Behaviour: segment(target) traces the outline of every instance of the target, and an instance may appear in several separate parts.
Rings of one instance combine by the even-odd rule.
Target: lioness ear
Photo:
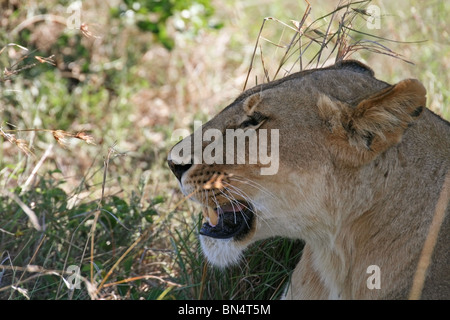
[[[330,114],[331,106],[339,109],[337,121],[335,112],[335,117],[328,117],[327,122],[333,128],[332,140],[336,149],[335,153],[339,158],[347,160],[349,164],[358,166],[370,161],[376,156],[401,141],[404,132],[422,113],[426,104],[426,91],[423,85],[417,80],[410,79],[401,81],[397,84],[384,89],[358,103],[354,108],[349,106],[342,108],[330,101],[322,101],[323,106],[319,108],[319,114]]]
[[[363,147],[376,153],[379,153],[400,142],[404,131],[411,123],[421,115],[426,104],[426,91],[424,87],[418,80],[409,79],[404,80],[393,86],[387,88],[360,102],[356,107],[348,120],[343,124],[349,135],[350,143],[361,148]]]

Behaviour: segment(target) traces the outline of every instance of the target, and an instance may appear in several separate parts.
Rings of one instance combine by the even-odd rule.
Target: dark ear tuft
[[[422,106],[420,106],[414,110],[411,114],[412,117],[415,118],[419,117],[422,113],[424,109],[424,107]]]
[[[364,74],[374,77],[374,72],[371,68],[364,64],[356,60],[343,60],[338,62],[334,65],[334,68],[339,69],[344,69]]]

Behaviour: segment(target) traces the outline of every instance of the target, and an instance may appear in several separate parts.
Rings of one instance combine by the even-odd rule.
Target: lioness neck
[[[417,124],[407,130],[401,143],[391,148],[363,167],[352,170],[336,168],[329,181],[335,194],[330,196],[330,211],[327,215],[339,217],[334,222],[332,235],[328,238],[307,242],[311,251],[310,261],[318,272],[318,276],[326,289],[323,298],[346,299],[391,298],[407,298],[411,283],[408,279],[413,279],[417,264],[435,209],[446,174],[450,171],[450,149],[449,140],[444,138],[440,139],[443,131],[450,135],[450,126],[444,122],[440,123],[430,121],[435,115],[428,111]],[[448,229],[448,217],[443,227]],[[442,237],[447,236],[449,232],[441,232]],[[343,189],[339,186],[350,186]]]

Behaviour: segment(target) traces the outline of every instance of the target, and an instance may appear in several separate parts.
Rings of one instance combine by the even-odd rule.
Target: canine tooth
[[[218,215],[216,211],[211,208],[208,207],[208,212],[209,222],[212,227],[216,226],[218,222]]]
[[[216,226],[218,221],[218,213],[213,209],[209,207],[203,207],[202,210],[202,214],[203,216],[212,227]]]
[[[202,210],[202,214],[205,219],[208,219],[209,217],[208,213],[208,209],[207,207],[203,207]]]

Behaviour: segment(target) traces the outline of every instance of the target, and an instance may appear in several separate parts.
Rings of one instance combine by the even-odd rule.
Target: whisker
[[[228,192],[228,194],[231,196],[226,195],[222,190],[222,194],[230,200],[232,200],[229,202],[232,202],[232,206],[234,207],[233,203],[240,204],[238,205],[243,206],[247,209],[252,210],[251,208],[247,206],[243,203],[235,198],[233,194],[233,190],[230,189],[232,188],[237,189],[233,185],[226,183],[227,184],[231,187],[228,187],[224,186],[224,190]],[[247,202],[251,203],[251,199],[248,196],[241,193],[236,190],[234,193],[242,197]],[[230,199],[230,196],[233,198],[234,199]]]
[[[235,204],[241,204],[233,195],[224,185],[223,188],[223,189],[227,191],[228,191],[229,195],[234,199],[232,199],[220,189],[219,190],[222,194],[230,203],[233,209],[235,219],[235,223],[237,223],[236,218],[236,213]],[[242,214],[241,210],[237,210],[241,212],[241,214]]]
[[[223,179],[223,176],[211,178],[210,184],[207,188],[203,187],[201,193],[200,191],[201,203],[208,207],[210,200],[215,204],[216,208],[220,207],[219,201],[216,196],[221,196],[230,203],[234,214],[234,222],[237,223],[237,213],[240,212],[243,217],[246,218],[245,211],[240,209],[244,208],[259,217],[262,222],[272,231],[272,227],[267,219],[266,219],[260,214],[266,212],[270,217],[270,212],[259,202],[257,207],[251,197],[241,188],[232,184],[234,181],[254,188],[260,191],[267,196],[278,199],[278,197],[262,185],[259,183],[250,179],[240,176],[233,175],[228,177],[228,179]],[[249,228],[248,221],[244,219],[244,220]],[[246,201],[238,200],[236,196],[241,199]],[[220,182],[215,181],[220,178]],[[217,214],[221,214],[220,209]],[[222,224],[225,222],[222,218]]]
[[[266,188],[257,182],[241,176],[237,176],[235,175],[232,177],[230,177],[230,181],[232,180],[243,183],[247,184],[265,193],[265,194],[274,198],[278,198],[276,195],[271,192]]]
[[[246,202],[250,203],[254,202],[251,199],[244,191],[237,187],[233,185],[226,182],[223,183],[228,185],[228,187],[224,185],[225,189],[230,193],[231,196],[232,192],[233,192],[246,200]],[[247,209],[251,211],[256,214],[256,213],[252,207],[249,207],[237,200],[235,201],[241,204]]]
[[[252,203],[253,204],[253,202],[245,192],[239,188],[230,184],[226,182],[222,182],[224,183],[224,187],[230,194],[233,193],[239,195],[245,199],[248,203]],[[252,206],[254,207],[250,208],[249,207],[244,205],[249,211],[256,215],[268,226],[271,231],[272,229],[272,228],[270,224],[256,211],[256,207],[254,205]],[[264,208],[266,212],[268,210]],[[225,184],[227,185],[229,186],[225,186]]]
[[[206,206],[208,202],[208,190],[202,189],[201,192],[201,200],[202,204]],[[203,202],[203,195],[205,196],[205,200]]]

